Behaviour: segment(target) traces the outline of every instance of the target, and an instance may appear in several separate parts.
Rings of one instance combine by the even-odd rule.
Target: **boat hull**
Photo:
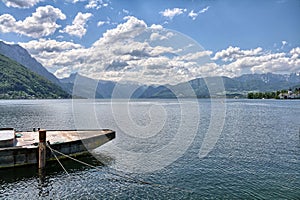
[[[115,131],[105,130],[105,133],[86,138],[69,141],[65,142],[57,143],[50,144],[51,148],[56,150],[64,154],[69,155],[78,155],[86,153],[90,150],[94,149],[98,147],[115,138]],[[38,145],[37,145],[24,146],[20,146],[0,148],[0,168],[5,168],[14,167],[33,164],[38,164]],[[47,148],[46,158],[49,160],[55,159],[49,148]],[[57,155],[59,158],[63,156]]]

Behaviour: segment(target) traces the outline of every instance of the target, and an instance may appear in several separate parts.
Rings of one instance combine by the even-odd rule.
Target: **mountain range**
[[[41,63],[40,63],[28,53],[28,51],[19,45],[15,44],[7,44],[2,41],[0,41],[0,54],[1,54],[17,62],[25,67],[30,70],[40,75],[53,83],[61,86],[59,79],[51,73],[44,67],[43,67]]]
[[[233,78],[223,77],[214,77],[198,78],[185,83],[180,83],[176,85],[160,85],[156,86],[150,85],[144,85],[136,83],[120,83],[109,81],[104,81],[102,80],[98,81],[82,76],[77,73],[73,73],[67,78],[61,79],[61,83],[65,84],[65,88],[69,88],[68,92],[72,92],[72,88],[76,85],[76,96],[87,96],[82,94],[87,93],[88,90],[87,85],[93,85],[94,91],[90,92],[98,98],[112,98],[110,97],[119,98],[168,98],[183,97],[187,98],[192,97],[202,98],[217,97],[246,97],[248,92],[264,92],[282,90],[292,88],[300,84],[300,78],[299,74],[294,73],[287,75],[274,74],[270,73],[264,74],[248,74]],[[189,90],[190,86],[193,90]]]
[[[22,99],[27,98],[25,99],[42,98],[70,98],[70,95],[60,88],[61,87],[53,83],[41,76],[31,71],[25,67],[9,58],[5,56],[0,54],[0,99],[12,99],[10,98],[18,99]]]
[[[117,82],[101,80],[95,80],[81,75],[77,73],[73,73],[68,78],[59,79],[47,70],[23,48],[17,44],[11,45],[0,41],[0,53],[3,63],[9,63],[5,68],[6,72],[5,77],[10,77],[9,85],[15,85],[19,75],[12,70],[22,71],[24,76],[21,78],[24,82],[28,83],[26,93],[30,90],[32,95],[35,91],[34,88],[40,87],[50,94],[49,98],[56,97],[67,97],[66,93],[77,97],[88,98],[156,98],[195,97],[199,98],[218,97],[236,97],[234,96],[246,97],[248,92],[263,92],[280,90],[292,88],[300,85],[300,78],[299,73],[285,74],[274,74],[270,73],[264,74],[247,74],[232,78],[226,77],[213,77],[199,78],[175,85],[148,85],[131,82]],[[44,81],[43,83],[54,86],[53,91],[45,89],[41,84],[36,85],[35,79]],[[0,85],[9,84],[1,73]],[[31,74],[27,77],[25,74]],[[64,93],[60,92],[64,89]]]

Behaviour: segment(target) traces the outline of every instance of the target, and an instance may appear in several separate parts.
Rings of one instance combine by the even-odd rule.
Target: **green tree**
[[[250,94],[249,92],[247,96],[248,98],[249,99],[253,99],[254,97],[254,93],[250,92]]]

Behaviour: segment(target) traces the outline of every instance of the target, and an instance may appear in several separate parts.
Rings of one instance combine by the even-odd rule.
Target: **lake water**
[[[187,100],[182,101],[172,100],[143,100],[126,102],[121,100],[111,102],[107,100],[78,100],[74,102],[70,100],[0,100],[0,127],[13,127],[19,130],[30,130],[34,127],[40,127],[44,129],[105,128],[109,128],[117,131],[117,138],[92,152],[95,157],[89,156],[80,159],[98,167],[93,168],[68,160],[61,161],[69,174],[63,171],[56,162],[48,163],[45,177],[39,177],[36,166],[0,170],[0,199],[35,199],[39,198],[52,199],[300,199],[300,101],[262,100]]]

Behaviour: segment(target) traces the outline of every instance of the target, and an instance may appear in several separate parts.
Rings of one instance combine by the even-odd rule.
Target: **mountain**
[[[69,93],[79,97],[90,98],[119,98],[139,98],[144,92],[147,86],[138,84],[137,83],[127,82],[119,83],[111,81],[99,80],[95,80],[81,75],[77,73],[72,73],[69,77],[61,79],[60,80],[64,88],[66,88]],[[130,94],[133,92],[132,96]]]
[[[234,80],[236,80],[240,83],[242,88],[246,89],[248,91],[258,91],[262,92],[273,91],[277,90],[286,89],[300,83],[300,76],[295,73],[287,74],[281,75],[283,74],[276,74],[269,73],[265,74],[246,74],[239,77],[234,78]]]
[[[139,98],[176,98],[176,97],[168,87],[169,86],[149,86],[144,89],[144,92],[139,95],[134,95],[137,96]]]
[[[1,54],[19,63],[27,68],[32,71],[42,76],[53,83],[60,85],[60,81],[53,74],[49,72],[35,59],[29,54],[27,50],[16,44],[10,45],[0,41],[0,54]]]
[[[93,95],[95,95],[101,98],[111,98],[112,96],[115,98],[171,98],[181,97],[188,98],[194,97],[201,98],[205,98],[222,96],[233,97],[238,96],[243,97],[247,96],[247,93],[252,91],[263,92],[268,92],[290,88],[294,87],[300,84],[300,77],[298,74],[294,73],[287,75],[271,74],[273,73],[263,74],[248,74],[233,78],[225,77],[215,77],[199,78],[175,85],[161,85],[157,86],[149,85],[143,85],[136,83],[118,83],[111,81],[104,81],[102,80],[98,81],[90,79],[76,73],[69,75],[71,76],[60,81],[69,88],[69,92],[72,93],[73,87],[76,77],[78,78],[77,83],[78,84],[77,88],[81,88],[80,96],[85,97],[84,93],[91,89],[85,86],[93,84],[93,88],[96,88],[96,91],[91,91]],[[191,87],[194,90],[190,90]]]
[[[284,75],[268,73],[266,74],[248,74],[233,78],[223,77],[215,77],[199,78],[192,80],[188,82],[191,86],[195,92],[195,94],[180,94],[180,92],[189,91],[181,88],[181,87],[185,87],[186,83],[180,83],[173,86],[169,86],[169,91],[162,87],[157,88],[150,93],[148,92],[146,96],[149,98],[163,98],[170,97],[174,96],[174,92],[170,91],[177,91],[178,94],[175,96],[190,97],[195,96],[199,98],[204,98],[216,96],[224,96],[226,92],[227,97],[241,96],[246,96],[248,92],[252,91],[263,92],[269,92],[291,88],[292,88],[300,84],[300,78],[299,74],[293,73],[288,75],[286,74]],[[223,84],[223,88],[221,87]]]
[[[188,82],[195,92],[192,92],[186,88],[187,84],[185,83],[180,83],[176,85],[162,85],[158,86],[146,85],[130,82],[118,82],[99,80],[94,80],[80,75],[76,73],[70,75],[70,77],[59,80],[53,74],[49,72],[21,46],[17,45],[11,45],[0,41],[0,54],[1,54],[19,63],[28,69],[40,75],[55,84],[61,87],[70,94],[86,98],[112,98],[112,96],[115,98],[160,98],[191,97],[205,98],[213,96],[221,96],[225,94],[223,89],[216,86],[224,85],[226,96],[245,96],[249,91],[262,92],[275,91],[294,87],[300,84],[300,75],[295,73],[285,75],[268,73],[266,74],[246,74],[235,78],[221,77],[216,77],[198,78]],[[74,85],[76,79],[76,86],[74,91]],[[90,90],[94,87],[94,91]]]
[[[69,98],[70,96],[58,86],[41,76],[31,71],[25,67],[13,60],[1,54],[0,55],[0,98],[14,98],[18,99],[19,98]]]
[[[73,95],[74,96],[85,98],[103,98],[103,97],[97,90],[96,92],[98,82],[97,80],[91,79],[84,76],[82,76],[77,73],[74,73],[69,76],[69,77],[61,79],[60,80],[61,84],[63,84],[63,86],[67,91],[69,93]]]

